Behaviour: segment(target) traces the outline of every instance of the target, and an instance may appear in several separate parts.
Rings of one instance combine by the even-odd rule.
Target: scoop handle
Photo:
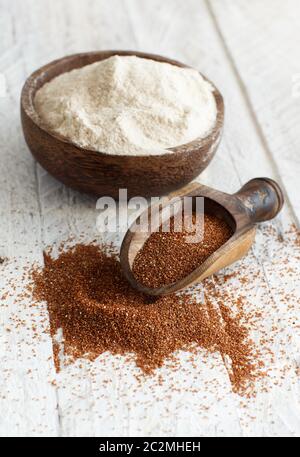
[[[284,202],[284,198],[283,193],[279,185],[273,180],[269,178],[262,177],[253,179],[246,183],[238,192],[234,194],[247,210],[248,215],[253,223],[260,222],[272,219],[278,214],[282,207]]]

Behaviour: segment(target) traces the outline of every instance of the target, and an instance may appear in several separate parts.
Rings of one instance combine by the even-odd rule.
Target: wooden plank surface
[[[233,2],[229,0],[213,0],[207,2],[213,22],[222,41],[223,47],[240,87],[257,131],[266,152],[275,169],[278,176],[284,184],[290,204],[299,223],[300,217],[300,202],[299,197],[300,185],[296,170],[300,172],[300,138],[299,134],[300,114],[299,102],[300,96],[295,86],[297,79],[299,82],[299,35],[300,3],[292,0],[285,2],[279,0],[262,2],[257,0],[251,2],[241,1]]]
[[[10,1],[0,0],[0,71],[6,80],[8,93],[0,99],[1,193],[0,256],[10,259],[1,266],[1,289],[8,290],[11,278],[20,278],[19,289],[23,287],[20,268],[28,261],[42,262],[43,246],[58,244],[71,235],[78,239],[83,233],[87,241],[97,237],[95,200],[67,189],[34,163],[23,141],[18,114],[19,95],[22,84],[30,72],[50,60],[65,54],[96,49],[134,49],[163,54],[193,65],[214,81],[225,96],[226,120],[224,136],[216,158],[199,179],[206,184],[230,192],[236,191],[243,182],[257,175],[267,175],[279,179],[284,186],[288,202],[281,216],[272,223],[260,227],[255,248],[236,268],[248,274],[252,280],[250,286],[242,286],[250,308],[263,312],[255,337],[258,342],[265,328],[270,329],[276,324],[280,329],[272,347],[275,353],[272,379],[265,381],[268,387],[285,372],[285,382],[252,400],[242,400],[232,392],[225,365],[218,355],[208,355],[206,364],[199,362],[196,368],[191,368],[186,354],[181,354],[182,369],[174,373],[167,366],[160,371],[166,381],[161,386],[156,375],[139,385],[134,377],[138,370],[132,365],[124,365],[123,357],[100,356],[94,364],[85,360],[64,368],[58,376],[54,371],[50,337],[42,331],[49,326],[45,304],[32,308],[27,297],[19,303],[15,298],[18,291],[10,290],[11,297],[2,299],[0,310],[0,389],[0,409],[8,412],[0,421],[0,435],[126,436],[209,435],[300,435],[299,380],[296,369],[299,364],[299,336],[296,330],[289,331],[296,304],[295,290],[299,264],[286,231],[299,216],[298,151],[297,121],[299,117],[299,103],[287,94],[291,73],[297,72],[296,57],[300,34],[291,11],[299,11],[299,1],[289,1],[282,6],[279,1],[247,1],[149,0],[94,0]],[[283,268],[284,255],[288,255],[295,272],[290,276]],[[292,295],[290,306],[282,300],[281,290]],[[241,286],[233,280],[225,286],[233,290]],[[277,64],[284,58],[283,69]]]

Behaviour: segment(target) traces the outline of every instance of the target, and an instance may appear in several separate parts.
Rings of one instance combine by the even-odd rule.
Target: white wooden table
[[[300,134],[300,64],[299,53],[300,31],[300,4],[298,0],[184,0],[10,0],[0,0],[0,193],[0,256],[8,259],[0,266],[0,285],[2,292],[10,289],[11,295],[0,300],[0,435],[51,436],[197,436],[300,435],[300,342],[299,329],[291,327],[291,320],[299,319],[299,249],[290,246],[286,232],[292,223],[299,224],[300,212]],[[93,363],[85,361],[64,368],[57,376],[53,364],[51,338],[43,330],[50,328],[45,303],[30,307],[30,298],[17,303],[10,281],[17,281],[21,290],[23,286],[22,265],[29,261],[42,262],[43,247],[83,233],[88,241],[97,237],[95,200],[70,190],[52,178],[34,162],[23,140],[19,116],[20,91],[26,77],[34,70],[52,59],[75,52],[117,48],[139,50],[166,55],[193,65],[214,81],[225,96],[226,120],[224,136],[216,158],[200,178],[202,182],[228,192],[236,191],[242,183],[255,176],[272,176],[285,188],[286,206],[275,222],[259,227],[256,244],[249,255],[236,267],[253,275],[251,284],[239,291],[246,293],[250,308],[264,311],[256,332],[256,340],[262,331],[276,325],[281,329],[274,342],[273,380],[267,379],[268,393],[259,393],[255,399],[245,400],[233,394],[225,367],[218,355],[211,355],[207,364],[192,369],[182,353],[182,370],[172,374],[167,367],[161,370],[166,381],[160,387],[154,377],[137,386],[134,365],[124,365],[123,359],[106,354]],[[281,261],[287,255],[294,273],[289,273]],[[281,299],[283,292],[291,294],[289,306]],[[170,388],[177,385],[177,393]]]

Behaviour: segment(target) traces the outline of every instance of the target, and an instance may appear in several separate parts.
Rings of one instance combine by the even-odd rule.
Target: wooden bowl
[[[33,73],[26,81],[22,90],[21,99],[21,119],[25,140],[31,152],[36,159],[48,172],[68,186],[80,191],[95,195],[98,197],[106,195],[118,198],[119,188],[127,188],[129,198],[138,195],[147,197],[163,195],[179,188],[191,181],[205,169],[214,155],[220,140],[224,118],[224,105],[222,95],[213,85],[217,109],[216,124],[208,136],[174,148],[170,148],[171,152],[159,155],[145,156],[114,155],[85,149],[74,144],[59,134],[50,133],[43,124],[34,106],[34,98],[37,90],[44,84],[60,74],[107,58],[113,55],[135,55],[140,57],[168,63],[182,67],[188,67],[179,62],[161,56],[138,52],[122,51],[98,51],[71,55],[54,61],[42,67]]]

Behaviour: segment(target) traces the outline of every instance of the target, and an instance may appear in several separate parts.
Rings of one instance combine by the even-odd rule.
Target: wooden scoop
[[[231,195],[194,182],[171,194],[168,198],[177,198],[182,199],[186,196],[196,197],[200,196],[204,197],[204,207],[205,213],[213,214],[225,220],[233,230],[233,234],[229,240],[211,255],[207,259],[188,275],[179,281],[156,288],[150,288],[137,281],[132,271],[133,262],[137,254],[151,234],[151,231],[133,231],[131,226],[127,232],[122,243],[120,254],[120,261],[124,275],[134,288],[149,295],[163,295],[173,293],[200,281],[242,258],[250,248],[254,240],[256,231],[255,227],[256,223],[272,219],[278,214],[282,207],[284,200],[283,194],[278,184],[270,178],[255,178],[246,183],[237,193]],[[136,219],[137,224],[146,211],[149,217],[151,213],[151,206]],[[170,204],[170,199],[158,209],[161,211]]]

